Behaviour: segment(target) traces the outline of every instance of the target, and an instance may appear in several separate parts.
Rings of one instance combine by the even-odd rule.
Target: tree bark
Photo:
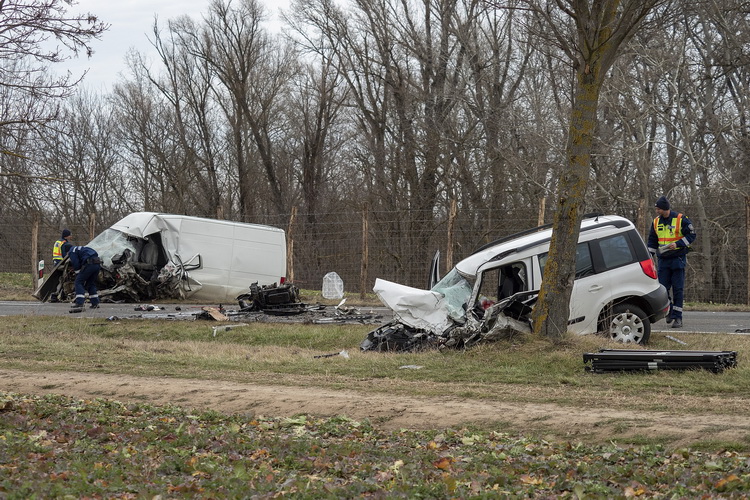
[[[567,150],[568,154],[568,164],[559,181],[557,206],[554,217],[553,230],[548,259],[544,271],[543,282],[533,314],[534,332],[552,339],[561,339],[566,332],[569,314],[569,304],[575,276],[575,255],[580,226],[583,214],[583,204],[589,179],[590,155],[596,121],[596,114],[602,79],[587,72],[587,66],[579,75],[574,106],[571,113]]]

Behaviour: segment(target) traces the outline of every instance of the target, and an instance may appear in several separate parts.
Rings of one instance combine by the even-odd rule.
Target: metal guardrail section
[[[601,349],[598,353],[583,353],[583,360],[587,371],[598,373],[626,371],[677,370],[704,369],[715,373],[719,373],[728,368],[737,367],[736,351],[702,351],[680,350],[669,351],[610,349]]]

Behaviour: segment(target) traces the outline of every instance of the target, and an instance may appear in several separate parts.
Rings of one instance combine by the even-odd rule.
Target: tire
[[[613,306],[611,315],[607,319],[605,326],[605,330],[611,338],[619,342],[626,343],[646,344],[650,338],[651,324],[647,316],[640,307],[631,304],[624,303]]]

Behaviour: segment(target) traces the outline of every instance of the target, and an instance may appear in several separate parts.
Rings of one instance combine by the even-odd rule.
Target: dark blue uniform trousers
[[[686,255],[667,259],[659,259],[658,266],[658,279],[661,284],[665,286],[669,294],[671,304],[669,316],[674,319],[682,319],[683,313],[684,284],[685,280]]]
[[[100,304],[96,285],[100,268],[100,264],[87,264],[82,267],[75,280],[75,291],[76,293],[75,304],[79,306],[83,306],[85,299],[85,293],[88,292],[90,301],[92,306]]]

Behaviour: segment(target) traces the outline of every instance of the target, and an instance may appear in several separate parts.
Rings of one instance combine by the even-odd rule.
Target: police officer
[[[70,241],[72,234],[68,228],[62,230],[61,238],[53,243],[53,254],[52,258],[53,268],[60,264],[72,245]],[[60,279],[59,286],[50,296],[50,302],[59,302],[58,296],[62,293],[62,279]]]
[[[97,252],[92,248],[84,246],[74,246],[68,251],[67,255],[76,274],[75,285],[75,305],[69,312],[81,312],[85,301],[85,293],[88,292],[91,304],[90,308],[94,309],[99,307],[99,298],[96,285],[101,262]]]
[[[53,248],[53,255],[52,260],[53,266],[58,265],[63,259],[66,253],[66,250],[70,248],[73,244],[69,241],[72,236],[70,229],[63,229],[62,231],[60,240],[55,241]]]
[[[684,214],[673,211],[667,198],[662,196],[656,201],[655,208],[657,216],[654,220],[650,230],[648,241],[648,249],[654,255],[658,257],[658,278],[660,283],[665,286],[670,294],[671,308],[665,322],[672,323],[673,329],[682,327],[684,289],[686,260],[687,254],[690,250],[690,246],[697,237],[692,223]]]

